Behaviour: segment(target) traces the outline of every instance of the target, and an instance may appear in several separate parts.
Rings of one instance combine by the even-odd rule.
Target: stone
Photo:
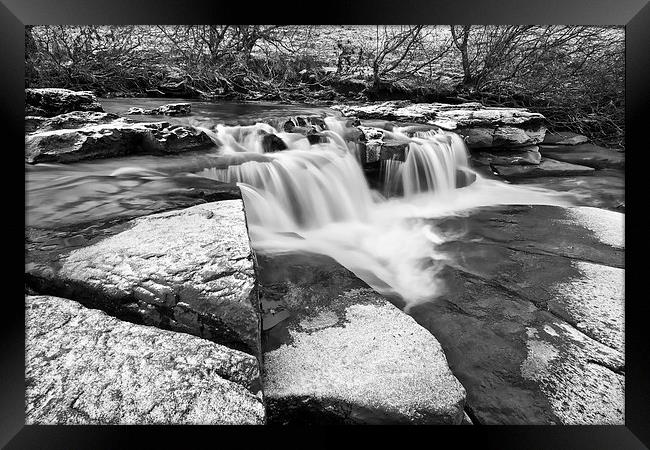
[[[571,132],[555,132],[551,133],[547,133],[543,141],[543,144],[560,145],[575,145],[587,143],[590,140],[585,136]]]
[[[88,126],[112,123],[119,119],[118,115],[104,112],[86,111],[74,111],[68,113],[62,114],[49,118],[42,118],[32,131],[44,132],[49,131],[65,129],[77,129]],[[32,115],[25,118],[26,122],[33,120]],[[126,120],[122,122],[128,123]]]
[[[30,133],[36,130],[45,122],[46,122],[47,118],[40,116],[36,116],[26,115],[25,118],[25,133]]]
[[[478,127],[476,128],[465,128],[461,130],[454,130],[463,137],[465,142],[468,147],[473,149],[478,148],[487,148],[493,146],[494,138],[494,129]]]
[[[61,129],[33,133],[25,136],[25,161],[31,164],[46,162],[68,163],[88,159],[106,158],[136,154],[165,154],[208,149],[215,146],[214,142],[202,131],[190,126],[172,125],[166,122],[140,123],[130,123],[118,120],[110,123],[95,125],[74,129]]]
[[[506,178],[537,177],[582,175],[594,173],[594,169],[590,167],[561,162],[548,158],[543,157],[538,165],[491,165],[497,174]]]
[[[91,91],[74,91],[66,89],[54,88],[29,88],[25,90],[26,115],[35,115],[49,117],[74,111],[92,111],[103,112],[103,109],[96,96]]]
[[[122,319],[197,335],[229,347],[258,356],[260,352],[260,323],[258,297],[254,268],[254,257],[250,247],[242,200],[237,199],[204,204],[184,209],[141,217],[121,224],[116,232],[90,240],[82,245],[51,252],[30,246],[26,260],[26,273],[29,285],[39,292],[73,299],[87,306],[104,310]]]
[[[171,104],[166,104],[156,108],[152,109],[146,109],[138,107],[133,107],[128,110],[126,114],[129,115],[167,115],[172,116],[187,115],[191,113],[191,103],[173,103]]]
[[[346,116],[353,116],[363,119],[378,119],[404,121],[428,124],[445,130],[457,132],[464,137],[469,148],[501,147],[506,146],[513,147],[538,144],[543,141],[546,131],[544,124],[545,119],[543,115],[531,112],[523,108],[490,108],[474,102],[455,105],[440,103],[413,103],[406,101],[389,101],[385,102],[377,102],[365,105],[337,105],[331,106]]]
[[[463,419],[465,390],[448,368],[445,356],[436,339],[416,322],[331,259],[323,256],[290,254],[263,257],[260,263],[263,303],[273,312],[264,316],[265,325],[270,317],[273,321],[266,333],[263,380],[269,423],[292,424],[460,424]]]
[[[624,169],[625,165],[625,157],[623,152],[598,146],[590,143],[585,144],[565,145],[562,146],[558,145],[549,146],[544,144],[540,149],[541,153],[545,157],[564,162],[591,167],[598,169],[608,168],[619,169]]]
[[[386,141],[382,143],[380,151],[380,160],[387,160],[406,161],[406,155],[408,152],[409,144],[408,142],[392,141]]]
[[[285,150],[288,148],[285,142],[281,138],[274,134],[270,133],[264,133],[262,140],[262,147],[265,153],[269,153],[274,152]]]
[[[538,165],[541,161],[541,155],[537,146],[530,146],[526,147],[518,148],[516,150],[508,149],[490,149],[490,151],[485,151],[475,152],[471,154],[471,160],[476,163],[482,165]]]
[[[95,309],[89,309],[69,299],[44,296],[26,296],[26,356],[25,360],[26,402],[26,424],[94,425],[161,424],[264,424],[265,418],[257,359],[252,356],[185,333],[178,333],[121,321]]]
[[[585,225],[586,221],[576,219],[575,208],[540,206],[485,207],[463,218],[450,218],[433,221],[432,226],[442,226],[450,233],[459,232],[459,237],[440,246],[438,251],[454,256],[453,261],[438,274],[444,285],[444,293],[433,301],[414,306],[408,313],[437,337],[445,352],[451,369],[467,391],[467,410],[472,411],[472,421],[477,424],[624,424],[625,365],[623,323],[623,250],[610,245]],[[623,235],[622,227],[608,234]],[[605,211],[599,216],[608,216],[611,212]]]

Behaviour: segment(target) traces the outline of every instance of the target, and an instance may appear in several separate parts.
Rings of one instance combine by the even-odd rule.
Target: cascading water
[[[400,297],[408,307],[435,298],[442,290],[437,274],[448,256],[436,250],[438,245],[456,236],[449,236],[434,228],[428,219],[462,214],[470,208],[502,204],[568,204],[563,196],[538,188],[514,186],[481,177],[468,167],[467,150],[461,138],[455,134],[438,132],[416,133],[410,138],[398,128],[384,134],[409,143],[404,162],[389,160],[382,163],[389,199],[370,189],[358,159],[357,144],[351,141],[351,129],[338,119],[325,118],[326,129],[320,130],[326,141],[312,144],[300,133],[272,131],[269,125],[259,124],[247,127],[216,127],[213,136],[222,143],[223,164],[202,171],[197,175],[227,182],[237,182],[243,194],[252,243],[257,252],[278,253],[305,251],[331,256],[383,295]],[[265,135],[274,132],[289,148],[280,152],[260,154],[264,147],[261,142]],[[398,191],[404,195],[393,196]]]

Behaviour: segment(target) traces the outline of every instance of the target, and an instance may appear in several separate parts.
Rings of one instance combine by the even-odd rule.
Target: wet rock
[[[624,424],[624,363],[622,321],[623,293],[623,250],[605,243],[606,239],[589,229],[585,218],[577,218],[574,208],[523,206],[481,209],[466,218],[445,219],[434,224],[449,231],[465,231],[458,241],[445,243],[439,250],[455,256],[440,274],[445,283],[445,293],[432,302],[415,306],[410,312],[417,321],[431,331],[442,345],[452,370],[467,390],[467,403],[472,412],[472,421],[483,424]],[[607,234],[623,236],[622,227]]]
[[[549,188],[553,190],[562,192],[567,191],[576,196],[580,199],[580,203],[589,206],[600,208],[604,208],[621,212],[625,212],[625,174],[622,170],[602,169],[595,173],[588,175],[577,175],[562,177],[530,178],[521,178],[515,179],[517,184],[534,184]]]
[[[524,379],[537,383],[549,402],[551,410],[558,418],[560,423],[566,425],[623,425],[625,421],[625,375],[619,372],[624,363],[623,354],[615,351],[587,337],[566,323],[552,321],[542,327],[527,327],[527,355],[521,366],[521,374]]]
[[[476,152],[471,154],[471,160],[476,163],[482,165],[538,165],[541,161],[541,155],[537,146],[529,146],[516,149],[517,150],[505,149],[496,149],[489,152],[487,151]]]
[[[52,88],[30,88],[25,90],[26,115],[35,115],[49,117],[74,111],[93,111],[102,112],[103,109],[96,96],[91,91],[74,91],[66,89]]]
[[[308,140],[311,145],[328,142],[328,137],[323,134],[315,131],[311,131],[306,134],[306,136]]]
[[[436,126],[445,130],[456,132],[463,136],[470,148],[501,147],[514,147],[537,144],[543,141],[546,131],[544,124],[545,117],[538,113],[533,113],[523,108],[490,108],[477,103],[468,103],[456,105],[437,103],[411,103],[407,101],[389,101],[381,103],[374,103],[367,105],[336,105],[331,108],[339,110],[346,116],[353,115],[362,119],[381,119],[424,123]]]
[[[380,160],[395,160],[404,162],[406,159],[406,155],[408,152],[409,144],[408,142],[392,141],[386,141],[382,143],[380,151]]]
[[[575,328],[596,339],[606,345],[624,353],[624,269],[582,261],[572,261],[574,268],[578,270],[581,274],[568,281],[552,286],[554,297],[548,302],[549,310],[573,324]]]
[[[579,144],[568,146],[562,146],[556,145],[552,146],[544,145],[539,149],[544,157],[568,163],[577,164],[598,169],[607,168],[623,169],[625,166],[625,153],[591,144],[587,143],[585,144]]]
[[[32,130],[42,132],[65,129],[77,129],[88,126],[112,123],[119,119],[118,115],[110,113],[90,111],[74,111],[68,113],[62,114],[49,118],[34,118],[31,116],[25,117],[26,123],[31,121],[35,125]],[[35,119],[43,119],[41,120],[33,120]]]
[[[460,424],[463,418],[465,390],[449,370],[444,354],[435,338],[385,299],[375,293],[348,271],[328,258],[315,255],[291,255],[262,258],[261,266],[264,300],[273,310],[272,319],[282,311],[290,312],[271,327],[266,333],[263,376],[269,421],[275,423],[429,424]]]
[[[538,165],[492,165],[493,169],[501,176],[508,178],[532,177],[563,176],[583,175],[593,173],[594,169],[590,167],[567,163],[544,157]]]
[[[543,140],[543,144],[560,145],[575,145],[587,143],[590,140],[585,136],[571,132],[554,132],[552,133],[548,132]]]
[[[260,354],[260,325],[257,290],[242,200],[226,200],[138,218],[123,224],[114,234],[95,239],[77,248],[49,251],[34,244],[29,246],[26,262],[27,283],[39,292],[74,299],[89,307],[98,308],[125,320],[190,333],[254,355]]]
[[[52,162],[65,163],[83,160],[140,154],[165,154],[207,149],[213,147],[214,143],[204,132],[189,126],[172,125],[166,122],[144,123],[129,123],[120,120],[105,124],[94,125],[75,129],[61,129],[32,133],[25,137],[25,158],[28,163]]]
[[[281,138],[274,134],[270,133],[264,133],[264,137],[262,139],[262,146],[265,153],[269,153],[274,152],[285,150],[288,148],[285,142]]]
[[[400,131],[409,137],[413,137],[417,135],[417,133],[425,133],[430,131],[439,130],[440,128],[432,125],[422,124],[412,124],[414,125],[409,125],[402,127],[400,127]]]
[[[146,109],[138,107],[133,107],[128,110],[126,114],[129,115],[165,115],[172,116],[187,115],[191,113],[191,103],[173,103],[171,104],[166,104],[154,109]]]
[[[178,333],[121,321],[94,309],[88,309],[76,302],[62,298],[42,296],[26,296],[26,423],[35,424],[264,424],[265,416],[260,387],[258,362],[255,357],[184,333]]]

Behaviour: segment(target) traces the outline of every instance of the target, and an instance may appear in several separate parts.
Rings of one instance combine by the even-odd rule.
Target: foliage
[[[552,26],[457,26],[337,26],[223,25],[172,26],[26,26],[26,85],[94,90],[101,95],[201,97],[215,99],[269,99],[294,101],[399,98],[429,101],[458,101],[477,100],[491,105],[522,106],[545,113],[552,129],[579,131],[611,145],[624,146],[624,33],[621,27]]]

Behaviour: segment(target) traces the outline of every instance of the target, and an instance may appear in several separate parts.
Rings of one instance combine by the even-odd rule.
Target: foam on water
[[[256,251],[264,253],[311,252],[330,256],[382,294],[401,298],[408,308],[417,303],[434,299],[445,289],[437,274],[449,256],[438,250],[439,245],[458,236],[446,234],[433,226],[431,219],[465,214],[476,207],[513,204],[569,205],[567,196],[532,186],[517,186],[483,178],[468,167],[467,150],[461,138],[454,133],[440,132],[416,133],[411,139],[396,129],[390,134],[408,143],[405,162],[388,161],[382,166],[387,186],[384,197],[371,190],[364,176],[354,144],[347,139],[348,133],[343,121],[326,118],[328,142],[305,146],[306,139],[277,132],[290,149],[281,152],[264,154],[264,160],[248,160],[240,164],[205,169],[200,175],[222,181],[237,182],[243,194],[252,244]],[[261,135],[258,130],[271,131],[258,125],[241,130],[218,128],[217,137],[231,147],[259,154]],[[471,184],[459,183],[459,177],[468,175],[474,180]],[[404,195],[393,196],[397,190]]]

